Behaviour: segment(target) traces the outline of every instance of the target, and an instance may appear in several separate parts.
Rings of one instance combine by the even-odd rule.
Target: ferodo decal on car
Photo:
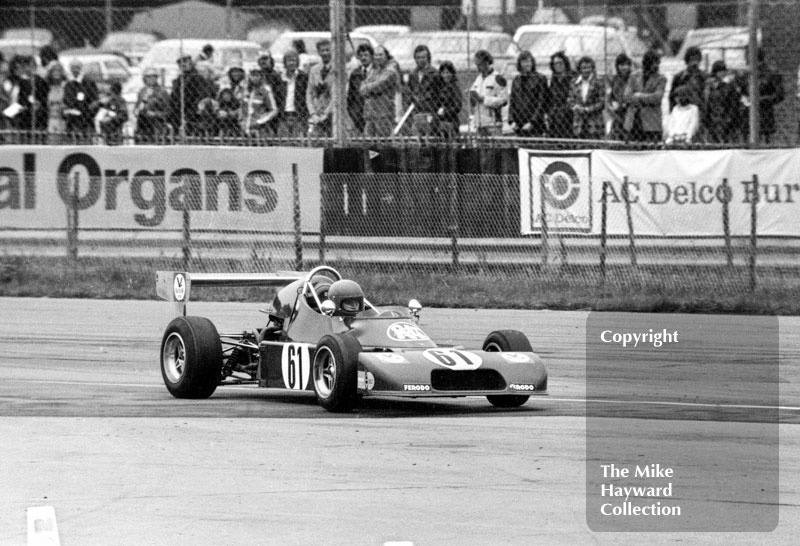
[[[509,352],[504,352],[500,354],[505,360],[511,363],[527,363],[531,361],[530,357],[526,355],[521,353]]]
[[[283,348],[281,359],[281,367],[284,384],[287,389],[298,390],[305,390],[308,384],[310,376],[312,364],[309,351],[309,344],[291,343],[287,343]]]
[[[396,322],[389,326],[387,330],[387,336],[391,339],[397,341],[425,341],[430,339],[416,324],[409,322]]]
[[[186,280],[184,275],[180,273],[177,273],[174,278],[173,283],[173,288],[174,296],[176,301],[183,301],[185,297],[186,293]]]
[[[423,352],[425,358],[434,363],[455,370],[473,370],[478,368],[482,364],[482,360],[478,355],[461,350],[445,348],[438,348],[436,349],[428,349]]]
[[[534,391],[536,390],[535,385],[531,384],[517,384],[513,383],[509,385],[509,389],[513,390],[522,391]]]

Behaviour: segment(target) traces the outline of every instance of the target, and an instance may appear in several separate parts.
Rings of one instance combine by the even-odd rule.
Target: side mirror
[[[321,311],[324,315],[328,316],[332,316],[336,309],[335,303],[330,300],[326,300],[321,303]]]
[[[413,318],[418,322],[419,320],[419,314],[422,308],[422,306],[418,300],[413,299],[408,302],[408,309]]]

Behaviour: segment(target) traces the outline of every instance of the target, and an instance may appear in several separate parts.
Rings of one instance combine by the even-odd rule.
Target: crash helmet
[[[364,295],[360,286],[355,281],[342,279],[337,281],[332,284],[328,292],[328,297],[335,305],[335,315],[352,316],[364,310]]]

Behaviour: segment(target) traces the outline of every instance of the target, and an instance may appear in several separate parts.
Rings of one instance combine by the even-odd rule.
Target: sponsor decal
[[[375,385],[375,379],[374,375],[370,372],[366,372],[365,375],[365,384],[366,390],[373,390]]]
[[[396,322],[389,326],[387,330],[387,335],[390,339],[403,342],[406,341],[424,341],[429,340],[428,335],[415,324],[410,322]]]
[[[526,363],[531,361],[530,357],[526,355],[521,353],[509,352],[504,352],[500,354],[505,360],[511,363]]]
[[[589,232],[592,227],[591,171],[591,154],[583,152],[557,153],[553,154],[543,153],[527,150],[520,150],[521,216],[522,233],[536,233],[545,229],[552,233],[573,232]]]
[[[473,370],[478,368],[482,363],[481,357],[473,353],[462,350],[450,349],[448,348],[427,349],[423,353],[425,358],[434,363],[454,370]]]
[[[535,385],[529,384],[517,384],[513,383],[509,385],[509,389],[513,390],[522,391],[534,391],[536,390]]]
[[[361,389],[362,390],[366,389],[366,372],[362,371],[357,371],[357,389]]]
[[[310,377],[312,364],[308,344],[289,343],[283,346],[281,362],[282,375],[285,387],[292,390],[305,390],[307,386]]]
[[[431,389],[430,385],[424,384],[403,384],[403,391],[430,391]]]
[[[185,297],[186,293],[186,280],[183,274],[179,273],[175,275],[173,283],[173,290],[174,296],[176,301],[183,301]]]
[[[403,355],[395,353],[379,353],[374,355],[377,359],[385,363],[394,364],[408,363],[408,361]]]

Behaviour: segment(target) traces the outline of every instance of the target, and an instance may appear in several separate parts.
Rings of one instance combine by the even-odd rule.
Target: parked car
[[[700,66],[704,71],[709,71],[713,63],[718,60],[724,60],[728,69],[735,70],[744,70],[748,67],[747,50],[749,39],[749,32],[748,27],[711,27],[689,30],[679,51],[674,57],[665,57],[661,63],[661,72],[669,77],[677,73],[685,67],[684,56],[689,47],[698,47],[702,53],[703,59]],[[761,35],[759,30],[759,43],[761,40]]]
[[[42,28],[20,27],[18,28],[10,28],[3,31],[0,35],[0,39],[5,40],[17,40],[36,43],[39,47],[53,43],[53,35],[50,30]]]
[[[519,50],[529,50],[535,58],[537,71],[549,76],[550,72],[549,64],[551,55],[561,50],[570,58],[574,69],[578,60],[584,56],[590,56],[595,62],[598,75],[613,74],[615,59],[620,53],[625,53],[638,65],[647,49],[646,44],[636,37],[634,33],[621,31],[611,26],[559,24],[537,24],[535,25],[524,25],[518,28],[514,36],[514,41]]]
[[[517,51],[510,35],[500,32],[478,31],[473,32],[459,31],[424,31],[405,34],[390,39],[384,44],[398,62],[402,71],[409,71],[415,68],[413,53],[416,46],[422,44],[427,45],[431,52],[433,66],[438,66],[443,61],[448,60],[453,63],[457,73],[475,72],[474,56],[475,52],[482,49],[489,51],[493,56],[495,70],[501,73],[505,71],[506,65],[516,63]]]
[[[138,72],[128,82],[123,89],[123,95],[127,103],[135,103],[139,91],[143,86],[142,78],[137,76],[149,68],[155,68],[161,75],[160,80],[166,89],[170,91],[172,83],[179,74],[177,59],[186,53],[196,59],[205,44],[211,44],[215,51],[210,65],[218,76],[223,75],[234,62],[240,63],[246,71],[256,67],[258,58],[262,50],[258,44],[252,42],[240,40],[170,39],[156,42],[144,56],[138,67]]]
[[[320,58],[317,54],[316,46],[318,42],[324,39],[331,40],[331,31],[289,31],[280,35],[271,46],[269,50],[274,60],[277,69],[282,69],[282,57],[289,50],[294,49],[297,41],[302,41],[304,51],[300,51],[300,69],[307,71],[312,66],[320,62]],[[368,43],[374,48],[380,44],[370,35],[354,32],[349,33],[349,39],[346,44],[346,50],[348,69],[356,67],[358,63],[354,56],[354,52],[361,43]]]
[[[122,54],[129,60],[132,65],[138,65],[144,56],[155,43],[163,39],[163,36],[155,33],[122,31],[109,33],[98,48],[107,52],[118,52]]]
[[[84,74],[97,82],[119,82],[123,84],[131,78],[131,73],[125,59],[118,55],[102,52],[95,50],[78,49],[76,50],[65,50],[59,54],[59,60],[67,71],[73,60],[78,60],[82,63]]]
[[[354,33],[366,34],[372,36],[380,45],[387,41],[387,40],[401,35],[408,34],[411,30],[410,26],[404,25],[364,25],[353,29]]]
[[[0,51],[6,60],[10,60],[13,56],[17,55],[36,56],[39,50],[44,44],[37,42],[32,42],[30,38],[26,39],[10,38],[0,39]]]

